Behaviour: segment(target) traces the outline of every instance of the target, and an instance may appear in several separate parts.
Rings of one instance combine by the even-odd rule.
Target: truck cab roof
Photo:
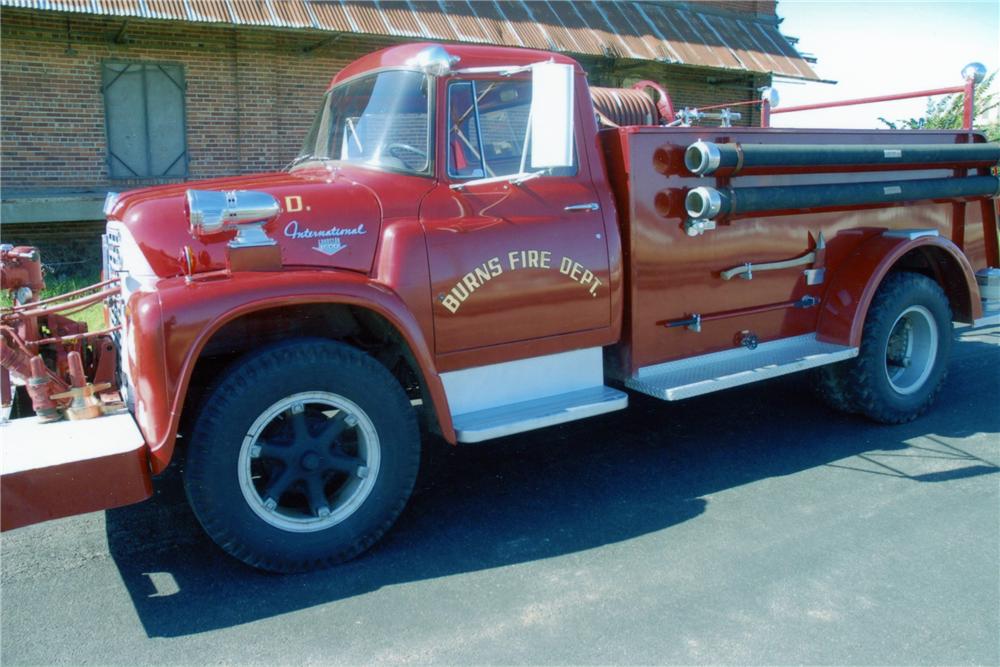
[[[571,64],[579,74],[583,71],[579,64],[571,58],[561,54],[538,50],[507,47],[449,44],[439,44],[431,42],[416,42],[389,47],[360,58],[338,72],[331,80],[330,87],[365,72],[386,68],[402,68],[410,66],[410,61],[420,52],[427,48],[436,46],[444,49],[451,55],[460,58],[456,63],[456,69],[505,65],[522,66],[545,61],[551,61],[557,63]]]

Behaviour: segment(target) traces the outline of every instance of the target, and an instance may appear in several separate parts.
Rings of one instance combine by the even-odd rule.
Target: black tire
[[[820,398],[832,409],[848,414],[857,412],[852,401],[852,392],[849,391],[848,378],[852,362],[848,361],[819,367],[812,371],[812,386]]]
[[[209,536],[228,553],[254,567],[277,572],[299,572],[327,567],[354,558],[372,545],[392,526],[411,494],[420,462],[420,437],[415,412],[398,382],[385,368],[369,356],[347,345],[322,339],[301,339],[272,345],[243,357],[227,369],[207,393],[188,446],[184,478],[185,489],[192,509]]]
[[[830,385],[827,391],[841,408],[860,413],[879,423],[898,424],[914,420],[928,409],[940,391],[946,376],[952,341],[952,315],[946,295],[935,281],[923,275],[909,272],[891,273],[878,288],[866,317],[859,354],[855,359],[832,367],[827,371]]]

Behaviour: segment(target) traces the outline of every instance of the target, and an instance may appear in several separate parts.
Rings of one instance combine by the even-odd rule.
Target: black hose
[[[859,145],[802,145],[717,143],[698,141],[685,150],[685,165],[695,175],[707,175],[720,170],[731,170],[735,173],[748,169],[799,167],[807,171],[820,171],[834,167],[905,167],[912,168],[925,166],[986,167],[995,166],[1000,160],[1000,144],[992,143],[966,144]]]
[[[980,197],[996,197],[1000,191],[1000,179],[996,176],[972,176],[970,177],[851,183],[766,187],[724,188],[698,187],[688,192],[685,202],[688,215],[697,219],[711,219],[719,216],[772,211],[803,210],[957,198]]]

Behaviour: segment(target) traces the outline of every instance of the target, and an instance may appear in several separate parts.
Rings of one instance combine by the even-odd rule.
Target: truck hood
[[[189,182],[133,190],[123,193],[106,213],[109,221],[120,221],[126,227],[154,273],[160,278],[181,275],[185,245],[192,249],[195,273],[225,268],[227,243],[235,236],[234,230],[197,239],[190,231],[185,207],[187,190],[253,190],[267,192],[276,198],[282,210],[278,217],[263,227],[269,237],[278,242],[284,266],[348,269],[367,273],[371,269],[382,221],[382,207],[379,195],[365,182],[385,177],[366,168],[318,168]]]

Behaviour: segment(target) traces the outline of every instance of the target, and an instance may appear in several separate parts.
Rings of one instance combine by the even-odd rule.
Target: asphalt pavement
[[[792,376],[676,403],[664,403],[633,394],[629,410],[481,445],[437,450],[397,526],[370,553],[344,566],[313,574],[281,576],[257,572],[225,556],[204,536],[185,504],[175,470],[159,481],[155,498],[142,504],[11,531],[0,537],[0,661],[4,664],[439,664],[723,663],[728,664],[1000,664],[1000,326],[964,334],[956,345],[945,390],[932,412],[913,423],[889,427],[831,412],[811,396],[806,376]]]

